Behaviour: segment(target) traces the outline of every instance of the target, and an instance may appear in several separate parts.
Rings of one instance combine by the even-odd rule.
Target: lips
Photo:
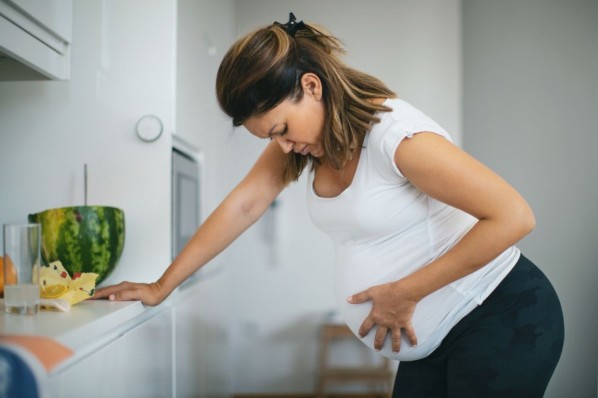
[[[306,145],[301,148],[302,149],[297,148],[293,148],[294,152],[300,154],[304,156],[308,154],[309,152],[309,145]]]
[[[311,145],[307,144],[306,145],[299,149],[300,148],[293,148],[294,152],[303,156],[308,156],[306,155],[310,154],[315,157],[320,157],[324,154],[322,150],[317,148],[318,147],[309,146]]]

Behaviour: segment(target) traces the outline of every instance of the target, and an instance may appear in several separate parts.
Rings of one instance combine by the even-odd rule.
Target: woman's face
[[[302,100],[297,101],[288,99],[266,112],[248,119],[244,125],[252,134],[260,138],[269,138],[275,140],[280,146],[284,153],[294,152],[305,156],[309,154],[315,157],[320,157],[324,155],[322,143],[325,110],[321,95],[321,86],[319,78],[315,74],[307,73],[301,77],[303,92]]]

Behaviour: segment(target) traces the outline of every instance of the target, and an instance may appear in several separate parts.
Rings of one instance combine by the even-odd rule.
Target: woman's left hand
[[[350,304],[360,304],[368,301],[372,301],[372,308],[369,315],[362,324],[359,330],[359,335],[364,338],[376,325],[376,333],[374,341],[374,347],[377,351],[382,349],[387,334],[390,330],[392,343],[392,351],[399,353],[401,342],[401,333],[404,332],[409,341],[413,346],[417,345],[417,338],[411,322],[418,300],[410,297],[407,290],[400,287],[400,281],[374,286],[366,290],[351,296],[347,299]]]

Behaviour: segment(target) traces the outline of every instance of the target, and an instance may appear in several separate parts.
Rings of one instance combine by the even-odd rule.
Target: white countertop
[[[142,323],[170,306],[171,297],[157,307],[144,306],[140,301],[134,301],[112,302],[107,300],[87,300],[72,306],[70,312],[60,312],[56,310],[42,309],[35,315],[28,315],[8,314],[4,312],[4,300],[0,299],[0,335],[25,336],[33,336],[49,338],[73,350],[73,355],[54,369],[53,373],[72,364],[112,342]],[[174,291],[170,297],[177,296],[180,292]]]
[[[140,301],[130,301],[114,302],[106,300],[87,300],[72,306],[70,311],[66,312],[50,309],[41,309],[37,315],[29,315],[7,314],[4,310],[4,300],[0,298],[0,336],[33,336],[49,338],[73,350],[74,355],[57,367],[53,372],[71,364],[114,341],[142,323],[165,310],[171,308],[172,304],[186,296],[182,293],[189,287],[210,276],[210,272],[190,277],[161,304],[154,307],[144,306]]]
[[[4,310],[4,300],[0,298],[0,335],[22,335],[48,337],[76,351],[110,332],[127,326],[128,322],[138,317],[142,320],[153,316],[176,300],[183,290],[210,276],[209,272],[189,277],[179,288],[175,289],[165,301],[156,307],[144,306],[140,301],[128,301],[114,302],[106,300],[87,300],[72,306],[70,311],[64,312],[52,309],[41,309],[37,315],[29,315],[7,314]]]
[[[88,339],[92,341],[107,331],[115,328],[143,313],[149,308],[136,301],[122,302],[112,302],[105,300],[87,300],[73,306],[69,312],[60,312],[55,310],[41,309],[37,315],[28,315],[8,314],[4,312],[4,301],[0,299],[0,309],[2,313],[0,317],[0,333],[7,335],[23,335],[48,337],[74,350],[86,344]]]

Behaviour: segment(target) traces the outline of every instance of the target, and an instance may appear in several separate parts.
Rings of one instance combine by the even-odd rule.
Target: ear
[[[320,78],[315,74],[310,72],[306,72],[301,77],[301,85],[304,93],[311,96],[315,99],[319,101],[322,96],[322,84]]]

